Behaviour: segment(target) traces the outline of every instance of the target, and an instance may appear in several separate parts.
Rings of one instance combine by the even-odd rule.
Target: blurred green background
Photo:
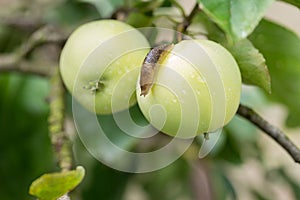
[[[235,117],[229,125],[225,127],[221,138],[214,149],[206,158],[199,160],[195,159],[199,149],[199,144],[195,144],[184,156],[166,168],[154,172],[142,174],[133,174],[116,171],[102,164],[90,155],[75,134],[73,148],[75,164],[85,166],[87,175],[81,185],[71,193],[72,199],[92,200],[96,199],[117,200],[170,200],[211,199],[224,200],[230,199],[287,200],[300,199],[300,172],[299,167],[274,141],[263,134],[252,125],[239,117]],[[55,161],[48,132],[48,121],[49,107],[46,100],[49,94],[50,88],[49,80],[43,77],[15,72],[0,72],[0,200],[15,200],[35,199],[27,193],[31,182],[44,173],[58,170]],[[29,36],[35,28],[29,29],[6,24],[9,20],[22,19],[27,23],[35,22],[57,26],[62,30],[68,33],[80,24],[92,20],[109,17],[119,8],[127,4],[135,8],[127,15],[127,22],[135,27],[151,25],[154,19],[153,10],[159,13],[172,6],[171,1],[156,1],[146,3],[135,1],[126,1],[116,0],[110,1],[96,0],[3,0],[0,3],[0,54],[12,52],[20,46]],[[299,130],[298,126],[300,118],[296,117],[290,121],[294,128],[286,128],[285,121],[288,112],[286,108],[295,108],[300,110],[298,95],[293,101],[281,100],[285,107],[274,103],[260,89],[244,85],[241,102],[251,106],[261,113],[264,117],[285,130],[296,143],[300,144]],[[51,47],[32,54],[30,59],[46,59]],[[68,103],[67,118],[72,121],[71,104],[71,99],[68,93]],[[110,119],[106,119],[108,124]]]

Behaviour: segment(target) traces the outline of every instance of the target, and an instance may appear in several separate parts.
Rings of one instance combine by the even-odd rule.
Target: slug
[[[173,48],[174,44],[164,44],[159,46],[155,47],[149,51],[144,60],[142,66],[140,76],[140,82],[141,92],[140,96],[144,96],[145,97],[149,92],[153,85],[159,65],[165,57],[167,52],[168,52]]]

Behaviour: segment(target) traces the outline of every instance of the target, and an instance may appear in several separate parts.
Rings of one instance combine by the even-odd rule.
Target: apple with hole
[[[99,20],[84,24],[77,28],[69,37],[62,51],[60,59],[60,70],[63,81],[67,89],[80,104],[90,111],[99,114],[108,114],[126,109],[136,103],[135,90],[136,82],[143,61],[150,47],[146,38],[140,32],[129,25],[116,20]]]
[[[141,81],[138,79],[136,93],[139,106],[142,112],[149,122],[156,128],[169,135],[181,138],[192,138],[199,134],[212,132],[226,125],[233,117],[237,110],[239,104],[241,91],[241,77],[238,65],[230,53],[222,46],[212,41],[206,40],[185,40],[176,44],[161,57],[155,67],[156,69],[154,82],[148,92],[144,96],[141,90]],[[141,74],[140,79],[144,78]]]

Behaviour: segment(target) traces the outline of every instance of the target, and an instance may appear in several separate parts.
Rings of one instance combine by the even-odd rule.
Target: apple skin
[[[191,138],[206,132],[212,132],[226,125],[233,117],[237,110],[240,101],[241,87],[241,75],[237,63],[229,52],[222,46],[214,42],[207,40],[186,40],[180,42],[159,61],[159,65],[156,75],[156,80],[148,94],[144,96],[141,95],[140,82],[137,83],[137,98],[140,109],[149,122],[157,129],[171,136],[182,138]]]
[[[90,111],[99,114],[109,114],[126,109],[136,103],[135,93],[136,81],[138,77],[139,70],[146,55],[150,48],[147,40],[140,32],[129,25],[116,20],[99,20],[84,24],[77,28],[69,37],[62,51],[60,58],[60,70],[63,81],[67,89],[78,102]]]

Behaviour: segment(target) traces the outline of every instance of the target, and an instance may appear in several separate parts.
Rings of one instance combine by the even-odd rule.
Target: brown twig
[[[300,163],[300,150],[297,146],[297,145],[292,142],[285,134],[285,133],[278,128],[274,126],[264,119],[252,109],[248,107],[243,105],[239,105],[239,107],[237,113],[241,116],[249,121],[255,125],[276,141],[279,145],[285,149],[294,160],[295,162]]]
[[[29,62],[26,58],[33,50],[42,45],[49,44],[54,44],[61,45],[65,42],[67,37],[57,31],[54,27],[50,26],[46,26],[33,33],[29,39],[15,51],[13,53],[0,55],[0,71],[17,71],[34,74],[45,76],[50,76],[52,73],[52,69],[47,64],[43,63],[35,63]]]
[[[196,14],[199,10],[199,6],[196,2],[192,10],[189,15],[185,16],[184,14],[184,18],[182,23],[178,24],[177,29],[178,32],[177,39],[179,41],[183,40],[183,35],[186,31],[188,27],[191,23],[192,20]]]
[[[51,74],[52,74],[53,69],[53,65],[51,64],[42,63],[36,62],[30,62],[25,60],[17,61],[19,60],[13,56],[15,55],[0,55],[0,71],[3,72],[20,72],[24,73],[33,74],[41,76],[48,76]]]
[[[31,33],[36,30],[42,26],[43,26],[43,23],[40,17],[34,16],[26,17],[28,16],[21,16],[17,15],[19,16],[11,16],[3,19],[0,23],[1,24],[5,26]]]
[[[124,21],[126,20],[128,16],[131,11],[130,9],[125,7],[121,7],[121,8],[116,9],[114,13],[111,15],[110,19],[115,19],[120,21]]]

